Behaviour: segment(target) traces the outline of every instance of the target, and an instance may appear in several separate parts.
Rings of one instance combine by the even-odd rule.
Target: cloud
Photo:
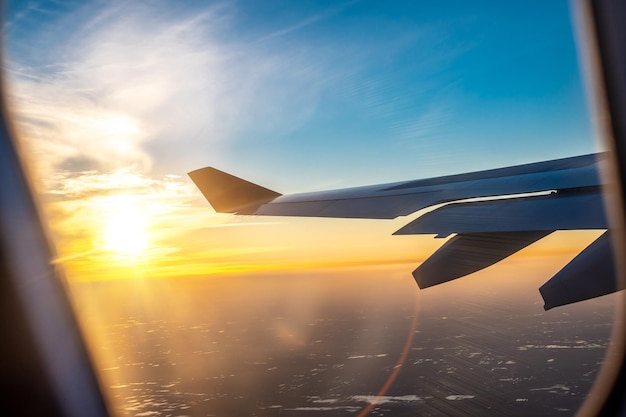
[[[124,167],[148,172],[154,159],[144,148],[146,142],[158,139],[174,123],[180,135],[185,135],[185,126],[193,125],[196,109],[212,106],[212,96],[190,94],[193,89],[190,81],[209,77],[215,71],[211,59],[215,55],[210,48],[201,48],[196,34],[203,19],[210,19],[208,15],[191,18],[171,24],[156,20],[145,11],[135,11],[124,17],[124,9],[118,6],[113,9],[102,11],[65,43],[59,43],[55,55],[66,60],[53,63],[55,68],[18,66],[12,73],[14,107],[18,115],[18,127],[38,159],[47,161],[48,169],[57,168],[65,162],[78,158],[88,160],[93,168],[109,171]],[[152,22],[152,30],[144,30]]]
[[[17,115],[19,131],[45,173],[58,169],[96,169],[109,173],[121,168],[147,173],[156,168],[161,172],[183,172],[193,164],[181,161],[198,159],[199,151],[209,155],[220,150],[218,146],[255,132],[285,132],[305,122],[315,107],[320,83],[316,82],[321,71],[304,52],[272,50],[244,40],[231,39],[236,12],[232,7],[221,4],[190,12],[162,9],[143,4],[113,2],[109,5],[82,9],[77,13],[81,23],[62,33],[44,29],[29,42],[30,48],[42,50],[43,57],[33,58],[34,52],[23,46],[13,54],[9,67],[13,108]]]
[[[262,42],[287,35],[291,33],[307,27],[319,21],[327,18],[360,1],[361,0],[352,0],[336,6],[329,8],[317,14],[314,14],[300,21],[286,27],[277,30],[259,38],[256,42]]]

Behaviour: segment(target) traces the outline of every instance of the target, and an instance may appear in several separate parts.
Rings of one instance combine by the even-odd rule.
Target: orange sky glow
[[[81,178],[64,179],[63,195],[57,196],[48,193],[44,205],[56,243],[58,254],[56,262],[62,264],[70,281],[83,281],[154,277],[182,277],[226,274],[368,266],[403,263],[411,264],[408,273],[446,241],[429,235],[392,236],[393,232],[407,222],[407,217],[388,220],[343,219],[226,215],[215,213],[191,183],[185,178],[171,176],[157,180],[134,174],[121,172],[114,175],[83,174]],[[509,262],[521,259],[550,256],[556,264],[564,264],[600,235],[599,231],[561,231],[553,234],[513,256]],[[113,191],[117,183],[124,183],[126,188],[120,193]],[[100,191],[93,186],[99,183]]]

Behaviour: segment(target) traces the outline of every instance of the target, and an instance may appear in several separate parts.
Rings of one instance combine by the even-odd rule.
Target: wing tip
[[[280,196],[282,194],[227,173],[212,167],[206,167],[190,171],[188,175],[207,200],[216,211],[220,213],[252,214],[262,205]]]

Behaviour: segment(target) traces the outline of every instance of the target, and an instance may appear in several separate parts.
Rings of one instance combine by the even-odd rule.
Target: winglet
[[[252,214],[262,205],[282,195],[281,194],[211,167],[206,167],[188,173],[189,176],[211,205],[217,212],[224,213]]]

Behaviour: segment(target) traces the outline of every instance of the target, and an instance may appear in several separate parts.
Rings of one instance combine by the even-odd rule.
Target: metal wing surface
[[[420,289],[437,285],[486,268],[557,230],[607,229],[597,165],[604,159],[602,154],[592,154],[470,173],[329,191],[284,195],[212,168],[202,168],[188,174],[217,212],[254,215],[389,219],[412,214],[426,208],[433,209],[398,229],[394,234],[433,234],[437,237],[453,236],[412,273]],[[607,231],[540,288],[547,309],[618,291],[614,276],[611,248]]]

